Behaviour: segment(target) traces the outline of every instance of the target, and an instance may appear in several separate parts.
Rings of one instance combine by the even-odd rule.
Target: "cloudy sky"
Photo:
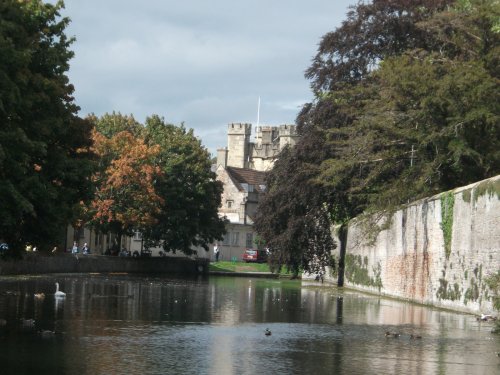
[[[213,153],[220,147],[226,146],[226,124],[233,122],[257,122],[257,103],[260,96],[260,124],[273,125],[293,123],[301,106],[312,99],[309,83],[303,75],[316,52],[321,36],[339,26],[353,0],[254,0],[250,1],[226,0],[143,0],[65,0],[64,16],[68,16],[72,21],[66,33],[77,38],[72,47],[75,53],[68,76],[76,88],[75,101],[81,108],[80,116],[93,112],[98,115],[114,111],[133,115],[140,122],[153,113],[163,116],[167,122],[178,124],[184,121],[186,128],[192,128],[205,146]]]

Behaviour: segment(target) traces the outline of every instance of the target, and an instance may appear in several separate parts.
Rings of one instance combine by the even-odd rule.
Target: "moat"
[[[500,336],[491,334],[492,324],[479,322],[471,315],[450,312],[308,282],[220,276],[181,278],[143,276],[120,274],[61,274],[37,276],[0,276],[0,358],[3,374],[205,374],[483,374],[500,374]],[[54,297],[56,281],[67,295],[62,298]],[[400,333],[398,338],[386,337],[385,331]],[[264,334],[266,327],[273,333],[269,337]]]

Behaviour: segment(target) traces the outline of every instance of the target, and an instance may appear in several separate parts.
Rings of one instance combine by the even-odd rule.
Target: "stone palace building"
[[[229,222],[226,228],[227,232],[223,241],[219,243],[220,259],[225,260],[240,260],[246,248],[255,248],[256,235],[253,229],[253,224],[259,198],[266,190],[265,181],[265,173],[270,170],[282,149],[288,145],[294,146],[298,138],[295,125],[265,126],[257,126],[255,140],[251,140],[252,125],[247,123],[232,123],[228,125],[227,140],[227,148],[217,149],[217,156],[216,169],[217,179],[223,182],[224,188],[222,199],[222,205],[219,210],[219,215],[227,218]],[[213,258],[213,252],[209,255]]]

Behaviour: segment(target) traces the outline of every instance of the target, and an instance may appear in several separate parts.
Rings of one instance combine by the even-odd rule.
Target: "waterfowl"
[[[266,328],[265,333],[266,336],[269,336],[273,333],[267,328]]]
[[[493,321],[497,320],[497,318],[489,314],[481,314],[481,316],[476,318],[479,321]]]
[[[66,295],[67,294],[61,291],[59,291],[59,283],[57,282],[55,283],[56,287],[55,297],[65,297]]]
[[[423,338],[419,335],[416,335],[412,334],[410,335],[410,339],[420,339]]]
[[[34,298],[40,300],[45,298],[45,294],[43,293],[35,293],[34,296]]]
[[[39,330],[38,333],[42,338],[50,338],[55,336],[55,332],[54,331],[46,330]]]
[[[385,333],[385,337],[392,337],[397,338],[401,335],[398,333],[386,331]]]
[[[21,319],[21,325],[26,328],[30,328],[34,327],[35,323],[35,320],[33,319]]]

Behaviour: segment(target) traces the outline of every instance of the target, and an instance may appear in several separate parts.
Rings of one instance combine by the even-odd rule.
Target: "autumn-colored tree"
[[[96,188],[94,198],[87,208],[88,224],[104,232],[112,231],[120,236],[124,234],[130,235],[134,229],[142,229],[153,224],[164,200],[155,192],[154,181],[163,173],[155,163],[155,159],[160,151],[158,146],[147,146],[142,139],[134,137],[131,133],[126,131],[120,132],[109,138],[94,130],[93,134],[94,146],[94,151],[100,159],[99,171],[92,177]]]

